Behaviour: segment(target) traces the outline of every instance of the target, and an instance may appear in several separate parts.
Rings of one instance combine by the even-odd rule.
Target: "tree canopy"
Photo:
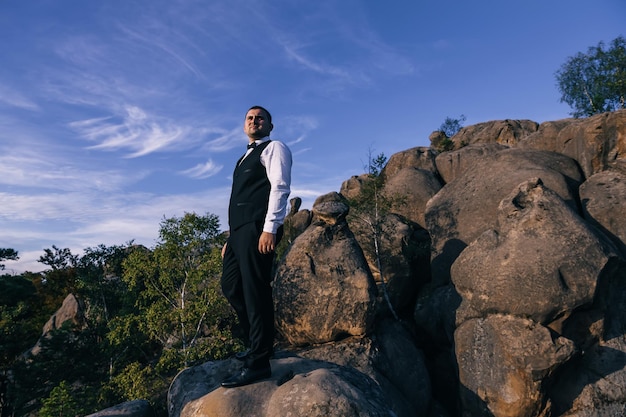
[[[19,259],[18,252],[11,248],[0,248],[0,262],[1,262],[5,260],[15,260]],[[5,265],[1,263],[0,264],[0,270],[4,270],[5,269]]]
[[[159,239],[152,249],[130,242],[123,246],[86,248],[82,257],[72,254],[70,250],[54,247],[45,250],[39,261],[48,267],[41,274],[26,273],[17,276],[0,275],[0,415],[73,415],[86,415],[122,402],[142,398],[151,401],[159,416],[168,415],[163,406],[168,382],[184,367],[210,360],[222,359],[241,349],[241,343],[232,337],[231,329],[236,326],[236,317],[220,290],[221,261],[220,252],[226,237],[219,230],[218,216],[186,213],[182,217],[164,218],[160,225]],[[85,310],[76,324],[69,320],[41,337],[41,331],[45,323],[60,306],[67,294],[73,294]],[[4,250],[0,254],[4,260],[18,255],[15,250]]]
[[[600,113],[626,108],[626,41],[622,35],[612,41],[606,49],[602,41],[596,46],[588,48],[587,53],[579,53],[569,58],[556,73],[557,86],[561,94],[561,102],[567,103],[573,110],[570,114],[575,117],[585,117]]]

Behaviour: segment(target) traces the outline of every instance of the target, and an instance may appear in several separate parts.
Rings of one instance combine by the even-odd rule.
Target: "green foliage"
[[[37,301],[35,289],[31,281],[21,276],[7,276],[0,276],[0,369],[7,369],[17,356],[32,346],[37,340],[41,327],[39,323],[37,311]]]
[[[132,362],[127,366],[118,374],[111,379],[110,386],[123,401],[130,401],[138,399],[149,399],[158,397],[159,393],[167,389],[168,382],[155,372],[153,367],[144,365],[138,362]]]
[[[219,278],[221,274],[221,248],[225,240],[219,231],[218,217],[214,215],[199,216],[192,213],[187,213],[181,218],[163,219],[159,233],[160,241],[153,251],[133,251],[123,263],[124,270],[123,279],[131,289],[139,294],[135,306],[140,313],[136,325],[149,339],[157,343],[164,349],[177,349],[179,354],[167,356],[173,360],[163,367],[167,369],[188,366],[198,347],[198,340],[208,334],[221,334],[221,320],[232,321],[232,313],[226,301],[221,295],[219,287]]]
[[[79,406],[79,402],[73,397],[70,389],[66,381],[62,381],[58,386],[53,389],[48,397],[42,401],[42,407],[39,411],[39,417],[72,417],[82,414]]]
[[[221,260],[220,251],[225,239],[219,228],[218,218],[213,215],[200,216],[186,213],[182,218],[162,219],[157,246],[151,249],[129,243],[124,246],[100,246],[86,249],[82,257],[55,246],[46,250],[40,261],[50,268],[40,274],[27,273],[20,276],[0,276],[0,384],[7,387],[7,393],[0,403],[2,414],[10,410],[11,415],[86,415],[127,400],[142,398],[152,402],[159,415],[165,416],[168,412],[158,404],[164,404],[167,386],[176,373],[187,366],[206,361],[225,358],[243,347],[230,334],[237,319],[220,290]],[[69,293],[75,294],[86,306],[85,322],[75,328],[68,322],[39,341],[37,354],[21,360],[21,355],[37,343],[43,326]]]
[[[575,117],[583,117],[605,112],[626,108],[626,41],[622,35],[612,41],[609,48],[605,49],[603,41],[594,47],[590,47],[586,53],[579,53],[569,58],[556,73],[557,86],[561,94],[561,102],[567,103],[573,110],[570,114]]]
[[[384,258],[381,246],[383,234],[393,232],[385,230],[384,225],[386,217],[394,206],[405,204],[403,197],[395,195],[390,197],[382,192],[384,185],[384,179],[383,170],[388,158],[382,153],[373,158],[371,149],[368,155],[368,173],[367,180],[363,182],[359,194],[349,200],[350,211],[348,217],[349,222],[358,224],[367,232],[369,244],[361,245],[363,250],[370,258],[375,260],[377,268],[380,274],[380,282],[383,295],[394,317],[398,318],[388,296],[383,269]]]
[[[39,261],[50,268],[43,272],[41,280],[34,282],[41,300],[46,309],[52,313],[60,306],[67,294],[77,294],[77,272],[76,268],[79,257],[71,253],[69,248],[60,249],[53,245],[52,249],[44,249],[45,254],[40,257]]]
[[[370,157],[368,173],[371,177],[377,178],[379,177],[387,161],[387,159],[384,153],[380,153],[380,154],[372,158]]]
[[[454,142],[448,137],[444,137],[439,143],[436,149],[440,152],[444,152],[454,150]]]
[[[433,148],[440,152],[452,151],[455,147],[455,143],[450,139],[455,135],[463,128],[463,123],[466,119],[463,114],[456,119],[447,116],[444,122],[440,126],[438,130],[441,133],[435,139],[431,139]]]
[[[13,249],[9,248],[0,248],[0,262],[4,261],[5,260],[15,260],[19,259],[18,252]],[[5,269],[5,265],[1,263],[0,264],[0,270],[4,270]]]
[[[97,333],[90,329],[81,330],[74,327],[69,321],[64,323],[60,329],[52,331],[48,336],[39,340],[39,352],[34,355],[28,355],[25,361],[18,361],[13,365],[14,377],[14,384],[11,391],[11,399],[17,415],[27,414],[42,405],[42,399],[46,398],[63,381],[70,383],[74,398],[80,398],[81,406],[91,409],[99,408],[97,393],[102,380],[106,378],[106,357],[99,342],[100,338]]]
[[[66,269],[70,267],[74,267],[78,260],[78,256],[71,253],[70,249],[66,248],[60,249],[53,244],[52,249],[45,249],[44,254],[39,258],[39,262],[44,263],[42,264],[49,266],[53,270]]]
[[[438,130],[446,135],[447,138],[451,138],[453,136],[461,130],[466,119],[465,115],[460,115],[458,119],[454,119],[450,117],[446,117],[444,121],[440,126]]]
[[[77,295],[84,299],[89,300],[90,320],[108,322],[112,317],[133,313],[135,301],[138,294],[130,290],[128,286],[121,278],[123,274],[122,264],[133,251],[139,250],[148,251],[144,248],[136,245],[131,241],[125,246],[113,246],[107,247],[103,245],[85,249],[84,254],[78,261],[76,265],[76,273],[75,290]]]

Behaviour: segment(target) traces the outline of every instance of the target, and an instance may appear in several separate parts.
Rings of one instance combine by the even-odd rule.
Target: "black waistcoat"
[[[235,230],[245,224],[254,221],[263,221],[266,216],[269,198],[270,186],[265,167],[261,164],[260,155],[270,142],[269,140],[256,146],[248,156],[236,165],[233,175],[233,183],[229,207],[229,225],[231,231]]]

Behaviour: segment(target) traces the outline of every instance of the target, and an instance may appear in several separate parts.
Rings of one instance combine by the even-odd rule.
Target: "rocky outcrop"
[[[564,337],[554,337],[548,329],[531,320],[507,315],[490,314],[485,317],[467,320],[455,330],[455,347],[459,370],[461,389],[460,393],[464,415],[475,416],[489,416],[526,417],[543,415],[550,402],[543,388],[544,380],[574,355],[575,347],[572,341]]]
[[[249,415],[447,417],[588,417],[624,415],[626,411],[626,179],[626,110],[578,120],[571,119],[542,123],[510,120],[489,122],[465,128],[451,139],[454,150],[441,153],[425,148],[412,148],[392,156],[382,172],[384,196],[404,195],[407,205],[393,205],[380,220],[382,269],[368,251],[364,229],[351,219],[348,201],[358,196],[372,179],[369,175],[354,176],[342,184],[339,192],[320,197],[309,211],[292,210],[287,219],[300,225],[278,267],[274,285],[277,324],[280,334],[277,355],[272,361],[272,378],[253,385],[224,391],[218,383],[239,365],[232,361],[209,362],[183,371],[173,382],[168,396],[170,417]]]
[[[496,214],[500,201],[521,183],[535,177],[540,178],[546,186],[554,191],[575,210],[578,206],[578,187],[584,178],[575,160],[553,152],[494,147],[490,145],[471,145],[451,153],[450,158],[459,161],[464,159],[466,154],[470,155],[470,168],[461,171],[461,174],[445,185],[427,204],[425,216],[427,229],[432,239],[432,257],[431,262],[433,281],[439,285],[449,282],[451,265],[461,252],[475,239],[485,231],[495,226]],[[476,158],[476,149],[484,147],[481,158]]]
[[[569,119],[553,122],[543,123],[535,133],[526,137],[519,145],[519,147],[553,151],[568,156],[577,161],[586,177],[590,177],[594,174],[610,169],[617,169],[626,174],[626,110],[605,113],[582,119]]]
[[[61,307],[56,311],[46,323],[43,328],[42,336],[36,344],[29,352],[32,355],[37,355],[41,350],[41,340],[50,337],[50,333],[61,328],[63,326],[69,324],[71,327],[81,329],[85,324],[85,308],[84,303],[73,294],[69,294],[64,300]]]
[[[536,122],[528,120],[511,120],[507,119],[480,123],[462,128],[458,133],[451,138],[454,145],[454,149],[458,149],[468,145],[490,143],[495,143],[509,146],[514,146],[527,137],[538,130],[539,126]]]
[[[277,330],[290,343],[297,346],[330,342],[348,336],[358,336],[366,334],[373,324],[375,293],[374,280],[369,270],[361,249],[349,228],[345,218],[349,209],[347,204],[337,192],[318,199],[313,207],[313,223],[297,238],[289,249],[278,269],[274,283],[274,294]]]
[[[586,180],[581,186],[579,190],[583,213],[585,219],[595,226],[603,231],[605,235],[612,239],[613,243],[618,247],[623,255],[626,256],[626,226],[624,208],[624,203],[626,200],[626,173],[622,173],[618,171],[604,171],[593,175]]]
[[[305,416],[309,415],[335,417],[392,417],[389,404],[379,385],[366,375],[352,368],[331,363],[294,357],[272,360],[273,377],[255,384],[232,389],[221,388],[219,384],[221,380],[237,370],[241,363],[234,360],[218,362],[211,362],[182,371],[170,386],[168,411],[170,416],[191,417],[230,417],[253,416],[264,417],[287,416]]]
[[[452,281],[462,300],[456,315],[457,326],[472,317],[485,317],[493,312],[529,318],[538,323],[547,324],[584,306],[591,304],[604,274],[613,273],[611,266],[619,261],[617,255],[608,239],[597,232],[575,212],[553,191],[545,187],[540,179],[531,179],[518,187],[506,198],[501,201],[497,211],[495,228],[486,231],[469,245],[454,262],[451,269]]]

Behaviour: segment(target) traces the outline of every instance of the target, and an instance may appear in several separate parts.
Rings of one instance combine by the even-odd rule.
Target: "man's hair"
[[[258,109],[264,111],[267,115],[267,116],[269,123],[272,123],[272,117],[269,111],[265,108],[261,106],[252,106],[251,109],[250,107],[246,113],[250,111],[251,110]]]

